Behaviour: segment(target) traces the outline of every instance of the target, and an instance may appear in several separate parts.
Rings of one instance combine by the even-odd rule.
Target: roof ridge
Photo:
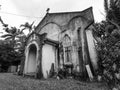
[[[80,12],[84,12],[90,9],[90,8],[94,8],[92,6],[88,8],[80,11],[76,11],[64,12],[65,11],[61,12],[57,12],[47,13],[48,14],[59,14],[68,13],[72,13],[77,12],[75,13]]]

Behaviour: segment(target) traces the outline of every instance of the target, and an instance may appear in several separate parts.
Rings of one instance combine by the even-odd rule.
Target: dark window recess
[[[65,52],[66,62],[71,62],[71,47],[65,47]]]

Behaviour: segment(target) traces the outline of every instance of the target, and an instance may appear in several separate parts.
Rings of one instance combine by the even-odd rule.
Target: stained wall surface
[[[43,46],[42,53],[42,70],[44,78],[48,78],[50,71],[52,63],[55,64],[55,58],[56,60],[55,55],[56,57],[55,52],[55,47],[48,44],[46,44]]]
[[[54,13],[47,13],[43,19],[38,25],[36,28],[36,33],[38,33],[40,35],[46,33],[46,36],[41,47],[39,54],[41,51],[42,55],[43,56],[39,56],[38,61],[40,61],[42,64],[42,70],[44,78],[47,78],[49,74],[52,62],[55,66],[56,71],[58,67],[59,66],[69,62],[65,62],[68,61],[73,64],[74,68],[74,70],[77,70],[78,72],[82,72],[83,68],[84,61],[83,60],[83,52],[82,48],[84,47],[84,45],[82,46],[82,44],[85,39],[80,37],[84,34],[81,34],[81,28],[82,30],[84,29],[86,33],[86,35],[87,41],[86,46],[88,46],[88,50],[87,51],[89,55],[86,56],[90,56],[90,60],[88,61],[92,62],[93,67],[97,67],[97,55],[95,50],[95,46],[93,40],[94,39],[91,32],[91,28],[90,30],[87,30],[85,29],[89,27],[89,24],[93,23],[94,19],[93,17],[92,8],[89,8],[81,12],[72,12]],[[47,44],[45,41],[48,39],[55,43],[56,41],[59,42],[57,49],[58,48],[59,48],[59,52],[60,53],[56,52],[55,46],[51,44]],[[34,57],[35,55],[31,53],[29,58],[33,59],[36,57]],[[65,60],[69,58],[71,60]],[[31,61],[35,66],[34,62]],[[42,42],[38,40],[37,42]],[[58,61],[59,63],[59,65],[58,66]],[[34,71],[31,69],[30,69],[30,70]],[[67,37],[68,39],[65,38]],[[30,68],[29,65],[28,67]],[[37,37],[36,39],[38,39]],[[31,41],[30,39],[29,41]],[[59,57],[59,61],[58,60]]]
[[[86,30],[86,34],[87,38],[88,46],[90,57],[91,62],[95,70],[99,69],[98,68],[98,66],[97,62],[98,62],[96,49],[95,48],[95,39],[94,39],[92,34],[92,30]]]
[[[37,54],[37,49],[35,45],[31,45],[29,48],[28,55],[27,65],[27,69],[26,72],[29,73],[35,73],[36,71],[36,62],[37,64],[36,60]]]

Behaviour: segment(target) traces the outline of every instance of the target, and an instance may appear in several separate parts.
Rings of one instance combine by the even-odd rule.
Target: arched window
[[[78,42],[78,47],[81,47],[81,41],[80,32],[81,28],[78,28],[77,32]]]
[[[63,46],[66,47],[71,46],[71,39],[70,38],[66,33],[63,39]]]
[[[72,48],[71,47],[71,41],[70,37],[66,34],[63,39],[63,43],[64,51],[64,58],[65,62],[71,62],[72,61],[71,52]]]

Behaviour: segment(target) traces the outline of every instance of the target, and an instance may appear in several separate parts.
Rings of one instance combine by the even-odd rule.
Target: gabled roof
[[[72,18],[77,17],[79,16],[80,18],[80,16],[91,22],[95,21],[94,20],[92,9],[92,7],[91,7],[89,8],[88,8],[83,11],[68,12],[64,12],[50,13],[46,13],[45,17],[43,18],[41,22],[40,22],[36,28],[37,32],[39,30],[47,24],[53,22],[51,23],[56,23],[57,25],[62,26],[66,25]]]

